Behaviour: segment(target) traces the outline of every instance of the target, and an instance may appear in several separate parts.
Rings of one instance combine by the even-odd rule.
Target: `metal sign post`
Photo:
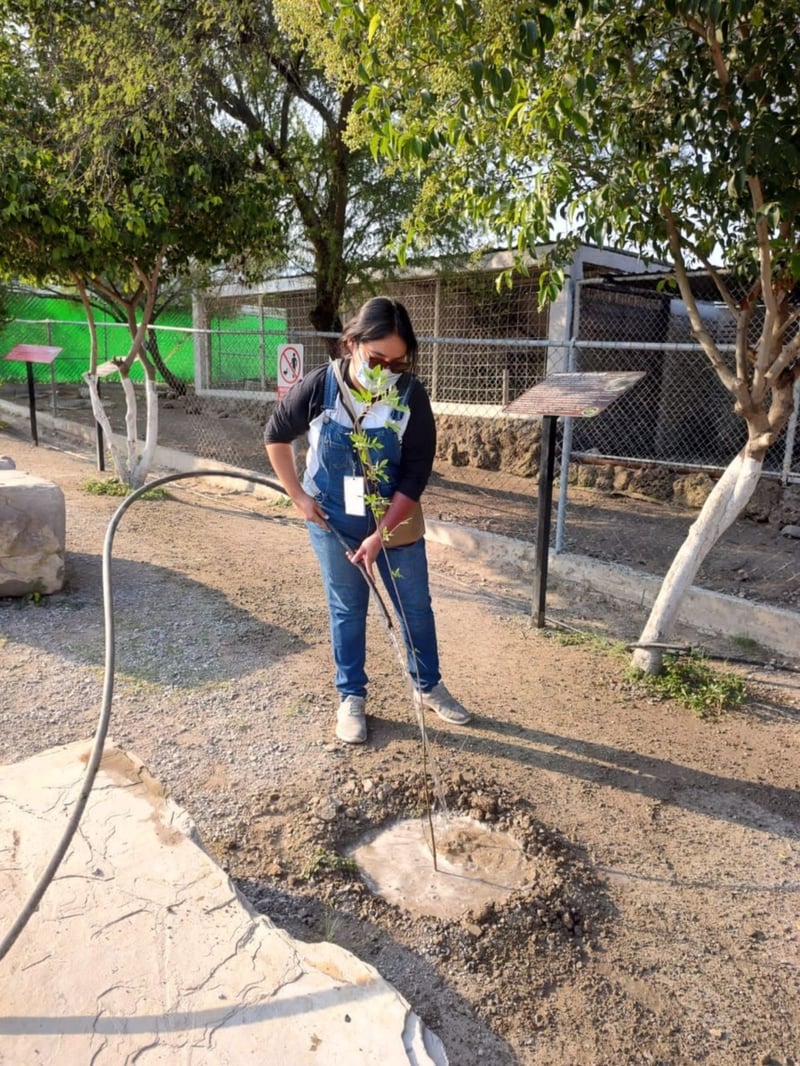
[[[539,472],[538,509],[532,612],[536,627],[541,629],[545,624],[545,612],[557,421],[559,417],[573,417],[590,418],[599,414],[645,376],[645,372],[612,372],[590,373],[559,373],[551,375],[538,385],[527,391],[503,408],[506,413],[530,417],[542,417],[542,427]]]
[[[55,359],[61,352],[62,348],[49,346],[18,344],[5,355],[4,360],[24,362],[26,366],[31,432],[34,445],[38,446],[38,433],[36,417],[35,388],[33,369],[33,363],[51,365],[51,382],[55,393],[54,375],[52,364]]]

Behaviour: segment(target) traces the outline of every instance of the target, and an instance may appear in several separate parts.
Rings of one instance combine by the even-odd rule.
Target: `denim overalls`
[[[318,558],[329,609],[331,642],[336,670],[335,685],[341,695],[365,696],[368,677],[365,671],[366,621],[370,590],[361,572],[347,558],[337,538],[314,523],[307,523],[312,546]],[[407,651],[408,668],[415,685],[427,692],[440,681],[436,632],[430,597],[424,538],[412,544],[394,548],[379,553],[376,564],[396,613]],[[325,379],[322,422],[318,442],[318,467],[312,480],[306,473],[303,488],[319,501],[330,523],[354,549],[375,527],[373,517],[346,515],[344,501],[344,477],[362,473],[350,436],[352,429],[333,420],[339,386],[330,366]],[[364,431],[381,446],[372,456],[385,461],[388,480],[380,484],[381,495],[392,496],[400,468],[402,442],[396,430],[388,426]],[[416,381],[411,378],[400,399],[405,406]],[[392,411],[391,419],[400,420],[402,412]],[[400,572],[397,578],[392,577],[391,571]]]

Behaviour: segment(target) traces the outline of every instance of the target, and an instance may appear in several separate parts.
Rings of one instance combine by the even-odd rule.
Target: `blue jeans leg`
[[[381,552],[378,557],[378,568],[396,613],[406,648],[409,672],[415,685],[419,684],[420,690],[427,692],[441,680],[435,623],[430,594],[428,570],[424,538],[415,543]]]
[[[330,635],[335,667],[335,686],[341,695],[366,696],[367,675],[365,669],[366,641],[366,622],[369,594],[368,586],[358,569],[347,558],[341,545],[335,536],[314,523],[307,523],[312,547],[318,559],[329,610]]]

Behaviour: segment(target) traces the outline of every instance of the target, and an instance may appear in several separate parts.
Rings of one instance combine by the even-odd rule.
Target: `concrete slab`
[[[218,865],[201,849],[190,817],[170,799],[137,759],[108,744],[79,831],[38,909],[0,965],[0,1062],[5,1066],[146,1063],[155,1066],[212,1066],[335,1064],[447,1066],[441,1041],[426,1029],[402,996],[372,968],[336,945],[297,942],[250,908]],[[54,850],[81,785],[91,745],[82,741],[0,769],[0,933],[10,928]]]

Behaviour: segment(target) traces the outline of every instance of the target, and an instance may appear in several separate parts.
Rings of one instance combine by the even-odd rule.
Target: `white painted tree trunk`
[[[118,478],[125,483],[129,483],[130,472],[125,455],[115,443],[113,439],[113,431],[109,420],[101,401],[98,388],[98,375],[87,372],[82,376],[88,387],[92,408],[95,419],[101,427],[104,437],[104,441],[110,452],[115,472]]]
[[[128,373],[120,373],[120,379],[126,403],[126,451],[127,455],[125,483],[134,488],[139,487],[135,480],[135,473],[137,465],[138,439],[138,413],[135,389]]]
[[[98,376],[86,372],[83,376],[89,390],[93,413],[103,432],[106,444],[111,454],[116,476],[125,484],[134,489],[143,485],[152,463],[158,438],[158,396],[155,382],[149,375],[145,374],[145,389],[147,416],[146,430],[144,447],[139,455],[137,399],[134,387],[129,375],[120,372],[121,383],[126,402],[126,441],[124,453],[115,443],[110,422],[101,402],[98,387]]]
[[[135,466],[131,483],[132,487],[139,487],[144,483],[151,466],[157,443],[159,423],[158,414],[158,396],[155,380],[145,373],[146,422],[145,445]]]
[[[755,459],[741,451],[726,469],[709,496],[676,555],[665,577],[638,643],[644,645],[668,642],[679,607],[709,551],[740,514],[755,491],[763,466],[763,458]],[[642,647],[634,650],[633,665],[649,674],[657,674],[662,667],[663,649]]]

